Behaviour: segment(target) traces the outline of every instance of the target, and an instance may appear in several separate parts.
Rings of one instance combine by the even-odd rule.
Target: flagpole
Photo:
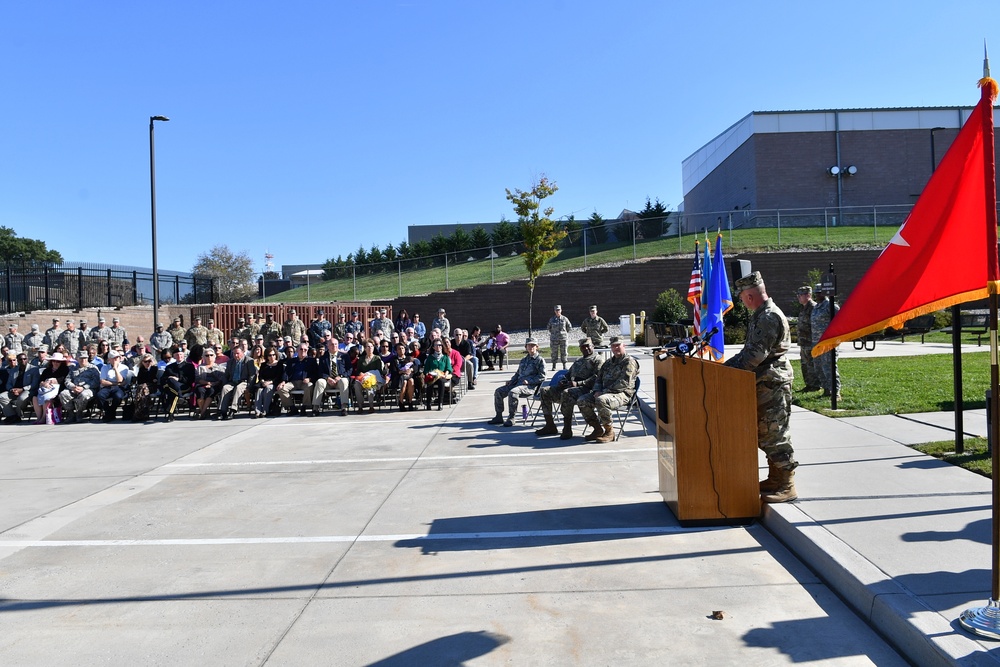
[[[959,617],[960,624],[971,633],[1000,640],[1000,412],[1000,363],[998,359],[998,297],[995,283],[991,282],[989,297],[990,323],[990,433],[992,446],[992,527],[991,598],[984,607],[966,609]],[[983,138],[986,222],[988,234],[992,226],[993,247],[986,247],[988,266],[997,267],[996,228],[997,224],[994,128],[992,109],[992,102],[997,93],[997,83],[990,78],[988,58],[984,41],[984,75],[981,82],[983,102],[989,101],[984,106],[987,112],[983,114]],[[994,270],[989,277],[991,281],[996,281],[998,276]]]

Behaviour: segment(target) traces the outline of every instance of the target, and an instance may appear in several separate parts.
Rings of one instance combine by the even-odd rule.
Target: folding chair
[[[635,391],[627,404],[615,409],[612,418],[618,422],[618,426],[614,441],[618,441],[622,434],[629,416],[634,413],[643,429],[643,436],[648,435],[648,431],[646,425],[645,420],[641,412],[639,401],[639,394],[641,383],[641,379],[637,376],[636,381]],[[583,436],[586,435],[589,425],[584,428]]]
[[[565,370],[560,370],[553,375],[550,380],[542,385],[544,387],[546,387],[558,384],[568,371]],[[532,415],[531,427],[534,427],[537,418],[541,413],[541,402],[539,401],[533,412]],[[541,394],[541,387],[536,392],[539,398]],[[531,412],[531,408],[529,403],[529,412]],[[532,404],[536,401],[532,400]]]

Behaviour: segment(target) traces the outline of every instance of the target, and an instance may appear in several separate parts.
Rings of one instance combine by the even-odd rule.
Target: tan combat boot
[[[604,431],[602,425],[598,421],[594,420],[588,420],[587,422],[589,426],[591,426],[593,430],[584,437],[585,441],[593,442],[603,435]]]
[[[774,464],[769,461],[768,463],[769,469],[767,478],[759,483],[760,494],[771,493],[775,491],[780,487],[778,474],[779,470]]]
[[[559,432],[551,415],[545,415],[545,423],[543,427],[535,431],[536,436],[557,435]]]
[[[614,430],[612,422],[608,421],[601,424],[601,426],[604,430],[604,434],[594,440],[595,442],[602,443],[606,443],[614,441]]]
[[[761,501],[768,503],[781,503],[797,499],[797,494],[794,483],[794,470],[777,469],[776,473],[778,478],[779,487],[772,492],[762,494]]]

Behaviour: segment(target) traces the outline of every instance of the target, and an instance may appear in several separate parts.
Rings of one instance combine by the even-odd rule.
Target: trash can
[[[631,337],[630,316],[626,315],[620,315],[620,337]]]

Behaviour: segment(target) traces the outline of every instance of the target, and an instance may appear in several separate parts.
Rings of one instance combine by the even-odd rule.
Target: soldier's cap
[[[210,318],[206,321],[210,324],[214,324],[214,319]]]
[[[11,328],[16,328],[17,326],[17,324],[12,322],[11,324],[10,322],[8,326]]]
[[[87,321],[84,319],[80,319],[79,323],[83,325],[87,324]]]
[[[325,314],[323,310],[320,310],[317,312],[318,316],[323,316]]]
[[[535,338],[531,337],[528,337],[525,342],[525,346],[533,345],[537,347],[538,346],[538,342]]]
[[[72,319],[68,319],[64,322],[68,325],[68,324],[72,324],[74,323]]]
[[[586,346],[590,346],[592,347],[593,345],[592,341],[590,337],[586,337],[579,340],[579,346],[581,347]]]
[[[193,319],[196,321],[200,321],[202,319],[201,316],[196,315]]]
[[[181,318],[180,317],[176,317],[172,320],[175,322],[180,322],[181,320]]]
[[[259,318],[263,316],[259,313],[256,313],[255,315],[254,313],[254,317],[259,319]]]
[[[245,323],[245,319],[243,318],[238,318],[238,323]]]
[[[78,353],[78,358],[83,359],[89,359],[89,352],[86,350],[80,350]]]
[[[597,310],[597,306],[595,305],[591,305],[589,308],[589,310]]]
[[[49,348],[47,344],[41,344],[37,349],[38,352],[43,352],[47,353]]]
[[[624,344],[624,342],[620,337],[616,336],[612,336],[609,340],[609,344],[612,345],[620,344]]]
[[[352,316],[358,316],[358,314],[355,310],[353,313],[352,311]]]
[[[286,342],[292,342],[292,340],[290,336],[284,336],[283,340]]]
[[[293,308],[289,310],[289,314],[296,314],[296,309]]]
[[[34,331],[39,331],[39,326],[36,324],[32,324],[31,326],[31,330]]]
[[[52,319],[53,323],[59,324],[60,318],[59,317],[55,317]]]
[[[562,309],[561,305],[555,305],[554,308],[554,310],[562,310]]]
[[[273,313],[270,313],[270,312],[266,314],[267,319],[268,318],[272,318],[274,317]]]
[[[258,334],[255,338],[255,340],[264,340],[264,336],[260,334]]]
[[[105,323],[106,321],[107,320],[103,317],[99,317],[98,319],[98,323]]]
[[[812,294],[812,288],[807,285],[797,288],[797,294],[799,295]]]
[[[118,317],[114,317],[112,321],[115,323],[120,322],[120,319]]]
[[[156,328],[158,329],[162,329],[164,328],[164,324],[162,323],[158,323]]]
[[[439,308],[438,311],[439,314],[444,313],[446,312],[444,308]]]
[[[756,271],[736,280],[734,284],[734,292],[733,296],[739,296],[742,291],[754,287],[759,287],[764,285],[763,279],[759,271]]]

